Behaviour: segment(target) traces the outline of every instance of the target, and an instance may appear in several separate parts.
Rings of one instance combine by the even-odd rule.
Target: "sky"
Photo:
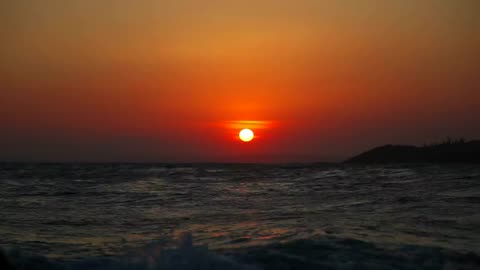
[[[191,0],[80,0],[18,0],[0,1],[0,160],[32,161],[265,162],[337,161],[382,144],[423,144],[442,140],[446,137],[480,139],[480,21],[478,0],[340,0],[336,1],[310,0],[201,1]],[[257,136],[249,143],[242,143],[237,136],[241,128],[251,128]]]

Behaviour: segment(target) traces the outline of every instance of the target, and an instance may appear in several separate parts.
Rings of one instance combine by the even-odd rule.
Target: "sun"
[[[252,130],[248,129],[242,129],[239,134],[239,138],[244,142],[249,142],[254,138],[254,134]]]

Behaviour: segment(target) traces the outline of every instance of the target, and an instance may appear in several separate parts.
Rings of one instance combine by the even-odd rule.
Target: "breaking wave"
[[[300,240],[290,242],[236,249],[211,251],[206,247],[193,245],[191,234],[187,234],[182,238],[182,242],[175,248],[167,248],[161,243],[152,243],[141,249],[122,256],[84,258],[72,260],[58,260],[22,253],[16,250],[0,251],[0,268],[8,270],[78,270],[82,269],[97,270],[125,270],[129,269],[144,270],[150,269],[181,270],[188,270],[193,269],[204,270],[231,269],[236,270],[305,269],[433,269],[451,270],[456,269],[480,269],[480,256],[474,253],[462,253],[441,248],[407,245],[381,246],[371,243],[353,239],[330,237]]]

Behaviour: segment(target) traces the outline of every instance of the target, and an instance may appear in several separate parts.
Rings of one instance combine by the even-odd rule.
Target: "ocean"
[[[0,169],[0,263],[12,269],[446,269],[480,269],[480,166],[467,164],[449,165],[422,164],[362,165],[338,164],[294,164],[272,165],[222,164],[31,164],[2,163]]]

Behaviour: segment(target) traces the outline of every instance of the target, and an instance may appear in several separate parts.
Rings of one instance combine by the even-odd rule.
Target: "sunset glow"
[[[471,138],[480,137],[480,127],[475,116],[480,114],[479,46],[480,1],[465,0],[341,1],[282,0],[238,1],[185,0],[167,1],[26,1],[3,1],[0,6],[5,16],[0,16],[1,33],[0,54],[0,125],[0,157],[6,160],[125,161],[195,160],[225,162],[340,160],[377,144],[388,143],[411,144],[438,141],[447,136]],[[239,131],[247,127],[255,132],[255,145],[237,144]]]

